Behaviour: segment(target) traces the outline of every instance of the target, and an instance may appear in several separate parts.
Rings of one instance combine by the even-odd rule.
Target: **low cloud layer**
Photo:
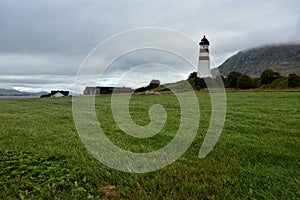
[[[156,27],[169,28],[183,33],[198,42],[205,33],[211,43],[210,49],[211,51],[212,67],[216,67],[232,54],[240,50],[261,45],[276,43],[300,42],[300,17],[299,12],[300,2],[296,0],[268,0],[264,1],[252,0],[241,1],[235,0],[208,0],[174,1],[166,0],[154,2],[149,0],[141,1],[136,0],[98,1],[56,1],[51,0],[39,1],[35,0],[21,1],[1,0],[0,6],[0,88],[20,88],[24,90],[57,89],[71,89],[76,73],[84,59],[96,45],[113,35],[130,29],[142,27]],[[181,63],[170,56],[162,57],[152,52],[143,52],[117,61],[113,70],[106,74],[103,84],[111,85],[116,83],[116,76],[125,72],[133,65],[155,59],[160,63],[172,65],[180,68]],[[142,73],[138,77],[145,82],[151,81]],[[141,83],[137,80],[128,83],[131,87],[136,87],[133,82]],[[182,74],[188,75],[191,71],[183,70]],[[170,78],[165,80],[166,82],[175,80]]]

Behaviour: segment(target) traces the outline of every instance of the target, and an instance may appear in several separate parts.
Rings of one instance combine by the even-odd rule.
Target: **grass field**
[[[75,128],[72,113],[72,98],[51,99],[16,99],[12,100],[4,99],[0,100],[0,199],[100,199],[104,198],[113,199],[300,199],[300,101],[300,92],[232,92],[227,94],[227,116],[223,132],[217,144],[207,157],[199,159],[198,154],[209,123],[210,111],[210,100],[208,94],[198,94],[199,103],[201,110],[201,118],[198,133],[195,140],[185,154],[175,162],[167,167],[154,172],[142,174],[131,174],[110,169],[92,157],[81,142]],[[96,97],[97,115],[103,129],[110,139],[121,148],[137,152],[146,152],[161,148],[169,142],[176,133],[179,126],[180,116],[179,106],[175,96],[169,95],[147,96],[146,95],[133,96],[130,105],[130,112],[137,124],[142,125],[149,123],[148,110],[153,103],[161,103],[165,108],[168,114],[167,123],[160,133],[149,139],[136,139],[123,133],[114,122],[110,109],[110,96]]]

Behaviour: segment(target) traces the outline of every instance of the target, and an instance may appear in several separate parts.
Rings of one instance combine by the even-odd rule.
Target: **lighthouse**
[[[211,77],[210,63],[209,52],[209,42],[205,36],[206,35],[204,35],[199,44],[200,45],[199,58],[198,67],[197,76],[201,78]]]

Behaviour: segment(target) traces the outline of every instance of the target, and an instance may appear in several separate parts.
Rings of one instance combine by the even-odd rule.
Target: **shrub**
[[[275,80],[281,77],[280,73],[276,72],[274,72],[274,71],[270,69],[267,69],[263,71],[260,77],[261,81],[261,84],[269,84],[273,82]]]
[[[197,77],[197,72],[193,72],[189,75],[188,79],[189,83],[190,83],[194,90],[198,90],[202,88],[206,88],[207,87],[204,79],[202,78]]]
[[[193,72],[189,75],[188,80],[195,78],[197,78],[197,72]]]
[[[293,74],[289,74],[288,79],[288,86],[290,87],[294,87],[292,88],[300,86],[300,76],[294,73]]]
[[[260,78],[258,77],[252,79],[253,88],[257,88],[261,86],[260,82]]]
[[[238,82],[239,78],[243,75],[241,73],[237,72],[233,71],[235,72],[230,72],[227,78],[227,79],[229,83],[229,87],[234,88],[236,88],[238,84]]]
[[[237,87],[241,89],[249,89],[253,87],[253,83],[251,77],[248,76],[244,74],[240,76],[238,80]]]

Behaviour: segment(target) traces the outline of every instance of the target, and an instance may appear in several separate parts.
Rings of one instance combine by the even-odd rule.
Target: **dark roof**
[[[65,91],[60,90],[56,91],[51,91],[50,95],[52,96],[59,92],[65,96],[68,96],[69,95],[69,91]]]
[[[203,45],[209,45],[209,41],[206,39],[205,34],[203,38],[202,38],[200,43],[198,44]]]

